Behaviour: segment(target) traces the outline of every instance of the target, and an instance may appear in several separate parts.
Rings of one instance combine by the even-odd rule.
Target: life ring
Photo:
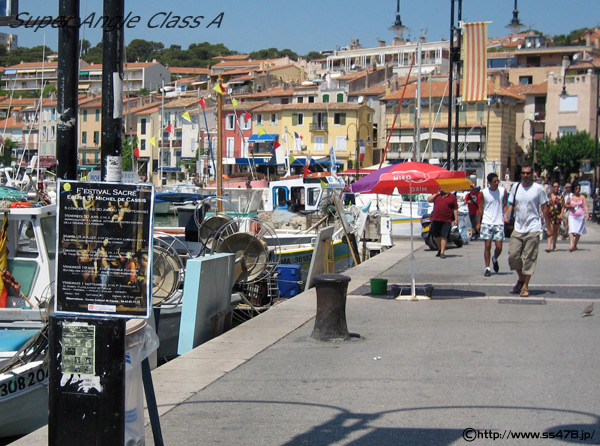
[[[12,208],[22,208],[31,207],[32,205],[31,203],[27,202],[11,202],[9,207]]]

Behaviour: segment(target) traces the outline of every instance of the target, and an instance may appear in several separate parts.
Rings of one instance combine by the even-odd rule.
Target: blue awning
[[[271,157],[261,157],[235,158],[236,164],[241,165],[276,165],[275,157],[273,156]]]
[[[181,169],[177,167],[159,167],[155,169],[154,172],[160,172],[161,170],[164,172],[179,172]]]
[[[256,134],[252,134],[248,140],[248,142],[272,142],[276,140],[279,135],[277,134],[264,134],[260,135]]]

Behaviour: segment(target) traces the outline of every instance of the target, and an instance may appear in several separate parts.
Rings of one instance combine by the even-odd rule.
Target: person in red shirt
[[[481,202],[481,194],[475,185],[471,185],[469,193],[465,197],[465,202],[468,206],[468,211],[473,231],[473,239],[475,240],[479,238],[479,231],[477,231],[478,218],[479,210]]]
[[[440,187],[439,192],[428,197],[428,202],[433,203],[434,207],[431,219],[431,230],[439,250],[436,255],[442,259],[446,259],[445,252],[449,235],[453,224],[458,226],[458,207],[456,195],[447,193]]]

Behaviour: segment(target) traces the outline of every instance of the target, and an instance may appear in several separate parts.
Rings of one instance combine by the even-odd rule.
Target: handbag
[[[504,229],[505,237],[509,239],[514,229],[515,221],[515,217],[516,211],[515,213],[516,201],[516,196],[520,182],[519,182],[516,187],[515,192],[512,212],[508,222],[504,224]]]

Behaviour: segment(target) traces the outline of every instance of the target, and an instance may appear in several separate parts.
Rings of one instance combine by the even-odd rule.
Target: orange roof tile
[[[204,74],[205,75],[209,75],[211,71],[211,70],[207,68],[187,67],[169,67],[168,70],[173,74],[181,74],[185,75],[194,74],[200,75]]]

